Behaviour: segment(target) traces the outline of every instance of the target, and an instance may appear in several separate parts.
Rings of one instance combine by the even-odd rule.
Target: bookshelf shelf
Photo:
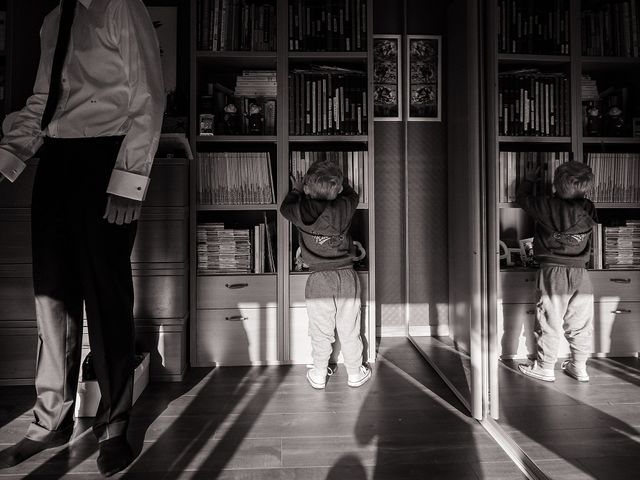
[[[597,202],[593,202],[597,209],[640,209],[640,203],[613,203]]]
[[[498,136],[498,142],[506,144],[511,143],[515,144],[524,143],[528,143],[532,144],[536,143],[553,144],[571,144],[571,137],[558,137],[550,136],[546,137],[542,136]]]
[[[524,64],[524,63],[532,65],[563,64],[569,64],[571,60],[570,55],[550,55],[528,54],[512,54],[502,53],[498,55],[498,61],[502,64],[506,65],[513,64]]]
[[[274,211],[278,209],[277,205],[261,204],[254,205],[197,205],[197,211],[262,211]]]
[[[211,273],[199,271],[196,275],[197,278],[220,277],[236,277],[240,275],[245,278],[250,278],[255,277],[259,278],[272,277],[277,277],[277,273],[263,273],[259,274],[253,273]]]
[[[248,135],[214,135],[210,136],[204,135],[197,136],[197,143],[277,143],[277,136]]]
[[[636,145],[640,145],[640,137],[583,137],[582,141],[586,144],[605,144],[609,145],[613,144]]]
[[[287,54],[290,60],[299,61],[314,61],[349,62],[359,61],[366,62],[368,58],[368,52],[308,52],[291,51]]]
[[[322,136],[306,135],[301,136],[290,136],[289,141],[293,143],[336,143],[340,142],[349,143],[366,143],[369,139],[367,135],[326,135]]]

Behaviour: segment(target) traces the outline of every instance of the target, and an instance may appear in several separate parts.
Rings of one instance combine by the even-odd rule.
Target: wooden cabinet
[[[150,374],[153,380],[173,381],[182,379],[187,367],[188,309],[188,194],[189,162],[184,159],[156,159],[152,172],[149,192],[143,207],[132,256],[132,267],[135,297],[134,310],[137,349],[151,352]],[[0,189],[0,294],[0,349],[7,358],[0,376],[0,384],[32,383],[35,372],[37,333],[31,266],[30,203],[32,184],[38,161],[34,158],[14,184],[3,183]]]
[[[594,355],[618,356],[636,355],[640,350],[640,272],[634,271],[590,271],[590,277],[594,286],[594,319],[592,343],[592,351]],[[503,359],[534,357],[535,353],[535,339],[533,333],[536,312],[535,299],[535,272],[500,272],[501,301],[498,305],[498,326],[499,351]],[[563,337],[560,342],[559,355],[566,356],[570,355],[569,345]]]

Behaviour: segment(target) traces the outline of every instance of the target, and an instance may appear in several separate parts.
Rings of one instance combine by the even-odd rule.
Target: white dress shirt
[[[35,154],[42,144],[44,136],[55,138],[82,138],[124,135],[124,139],[106,192],[137,200],[144,199],[148,185],[150,172],[160,136],[165,100],[160,53],[156,34],[148,13],[141,0],[78,0],[72,28],[68,52],[62,71],[62,86],[59,103],[52,120],[43,132],[40,127],[49,89],[53,57],[57,39],[60,11],[60,7],[55,8],[44,20],[41,30],[41,56],[33,93],[0,144],[0,172],[13,183],[25,167],[25,162]]]

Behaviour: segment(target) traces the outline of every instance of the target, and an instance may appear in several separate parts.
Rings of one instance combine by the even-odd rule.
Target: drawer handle
[[[613,312],[611,313],[615,314],[626,314],[631,313],[631,310],[627,309],[619,309],[611,311]]]
[[[535,310],[528,310],[527,309],[526,314],[531,315],[535,314],[536,313]]]
[[[629,278],[611,278],[610,281],[615,283],[624,284],[629,284],[631,283],[631,279]]]
[[[226,321],[243,321],[248,320],[248,317],[244,317],[239,315],[238,316],[226,317],[225,318]]]
[[[248,283],[237,283],[233,284],[225,284],[225,287],[229,289],[240,289],[245,288],[249,286]]]

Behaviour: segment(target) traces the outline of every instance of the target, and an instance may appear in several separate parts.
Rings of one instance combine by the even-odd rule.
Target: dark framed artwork
[[[401,83],[401,69],[400,65],[401,51],[401,35],[373,35],[373,56],[374,60],[373,91],[374,117],[375,121],[397,121],[402,120]]]
[[[442,87],[441,74],[441,36],[427,35],[407,35],[406,100],[407,116],[409,121],[441,121],[441,91]]]

